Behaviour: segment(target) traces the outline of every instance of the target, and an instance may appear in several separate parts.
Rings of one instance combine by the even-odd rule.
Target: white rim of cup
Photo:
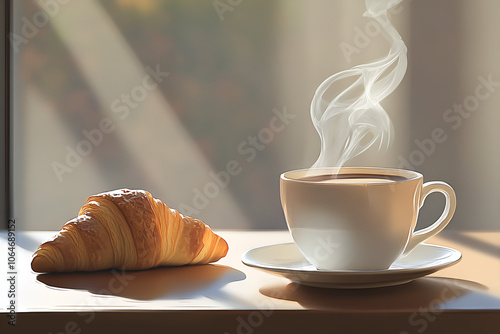
[[[406,178],[403,180],[398,180],[394,182],[408,182],[423,178],[422,174],[418,172],[409,170],[395,168],[373,167],[321,167],[317,168],[307,168],[288,171],[281,174],[280,179],[284,181],[303,183],[312,183],[311,181],[290,177],[289,174],[294,173],[298,173],[308,171],[319,171],[323,170],[327,173],[331,172],[336,174],[340,173],[345,174],[346,171],[359,171],[357,173],[400,176]],[[336,186],[345,186],[359,184],[368,185],[372,186],[373,185],[388,184],[385,182],[373,182],[369,183],[357,182],[351,182],[353,183],[345,184],[340,183]],[[318,185],[324,185],[320,183],[314,183]],[[299,177],[303,177],[306,175],[302,175]],[[323,184],[326,186],[329,184]]]

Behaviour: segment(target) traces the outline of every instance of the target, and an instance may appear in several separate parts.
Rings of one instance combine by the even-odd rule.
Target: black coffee
[[[408,180],[408,178],[402,176],[392,175],[369,174],[355,173],[351,173],[349,174],[332,174],[312,176],[307,176],[300,179],[301,180],[310,182],[327,183],[362,183],[367,182],[367,183],[390,182],[394,182]]]

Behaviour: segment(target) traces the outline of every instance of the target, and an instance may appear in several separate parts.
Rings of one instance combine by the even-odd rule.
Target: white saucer
[[[364,271],[336,271],[318,270],[305,259],[295,243],[283,243],[256,248],[248,251],[242,255],[242,263],[287,278],[294,282],[317,287],[338,288],[369,288],[396,285],[406,283],[457,263],[461,258],[461,253],[456,250],[442,246],[426,244],[420,244],[407,255],[395,261],[390,268],[384,270]]]

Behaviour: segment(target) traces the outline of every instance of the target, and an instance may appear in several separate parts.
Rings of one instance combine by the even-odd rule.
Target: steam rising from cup
[[[374,18],[380,25],[381,31],[390,44],[390,50],[386,57],[374,62],[357,66],[330,76],[317,88],[311,104],[311,118],[321,140],[321,149],[319,157],[312,167],[341,167],[349,160],[364,152],[378,142],[379,149],[388,147],[391,139],[392,125],[390,118],[380,103],[384,99],[393,92],[403,79],[407,68],[407,49],[400,35],[390,22],[388,16],[388,10],[403,0],[365,0],[367,10],[363,16]],[[327,97],[335,90],[333,85],[346,82],[350,85],[332,98]]]

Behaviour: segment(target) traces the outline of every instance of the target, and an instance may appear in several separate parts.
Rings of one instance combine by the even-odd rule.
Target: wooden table
[[[217,231],[230,245],[228,256],[213,265],[166,268],[134,272],[111,271],[90,273],[52,274],[36,275],[29,266],[32,253],[41,242],[52,236],[55,232],[16,232],[16,254],[14,274],[8,274],[6,231],[0,233],[0,247],[3,260],[0,283],[1,307],[0,333],[143,333],[153,328],[162,333],[296,333],[410,333],[500,333],[500,232],[444,232],[429,242],[455,248],[462,252],[463,258],[460,263],[431,275],[400,286],[358,290],[341,290],[306,287],[241,264],[240,257],[244,251],[259,246],[292,241],[287,231]],[[15,281],[16,327],[8,325],[9,285],[8,279],[14,276]]]

